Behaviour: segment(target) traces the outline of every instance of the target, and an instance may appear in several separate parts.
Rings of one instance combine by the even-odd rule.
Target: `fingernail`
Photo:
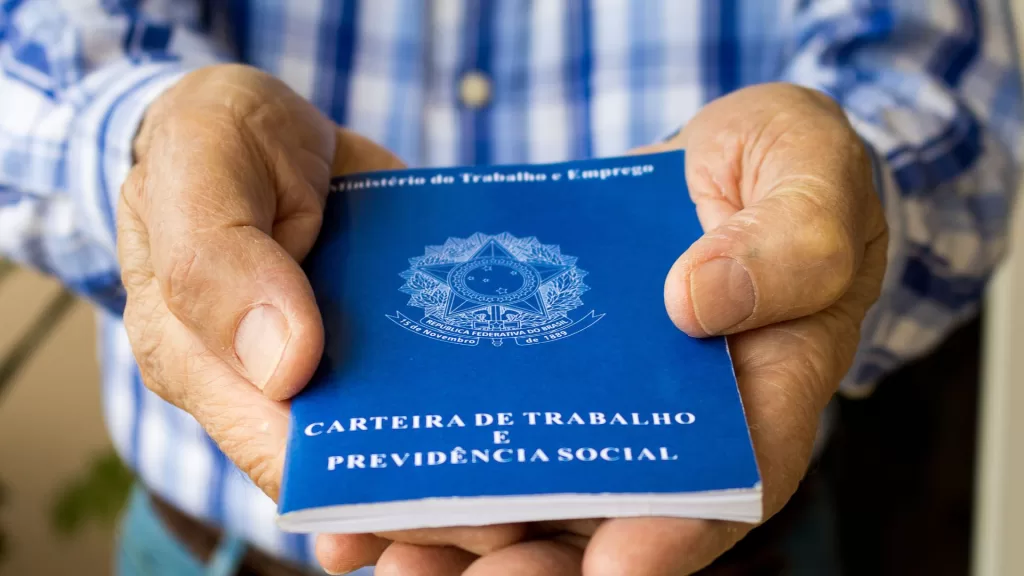
[[[281,359],[290,334],[286,319],[280,311],[272,306],[263,305],[250,310],[239,324],[235,337],[235,351],[250,379],[262,390],[273,375]]]
[[[730,258],[717,258],[703,264],[691,273],[690,288],[695,313],[700,324],[708,334],[719,334],[750,317],[754,308],[754,292],[749,274],[739,263]]]

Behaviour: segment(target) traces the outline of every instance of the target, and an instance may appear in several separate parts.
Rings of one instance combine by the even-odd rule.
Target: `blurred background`
[[[829,456],[809,473],[811,478],[828,477],[836,500],[842,554],[850,574],[966,574],[985,576],[1024,574],[1024,353],[1024,233],[1024,215],[1017,209],[1011,255],[994,280],[982,314],[951,337],[945,347],[900,374],[901,387],[883,387],[871,400],[839,402],[838,409],[851,434],[840,430]],[[95,352],[95,324],[92,308],[65,293],[56,282],[0,261],[0,576],[75,574],[81,576],[110,575],[115,518],[132,480],[113,453],[103,425],[98,364]],[[1024,0],[1014,0],[1019,33],[1024,27]]]
[[[14,576],[72,574],[86,576],[111,574],[112,526],[109,512],[101,509],[103,501],[118,497],[120,469],[110,457],[111,450],[102,419],[99,371],[95,350],[95,324],[91,307],[66,295],[58,283],[35,274],[0,262],[0,412],[0,522],[0,574]],[[106,474],[111,481],[103,482],[104,466],[108,468]],[[105,486],[98,489],[89,484]]]

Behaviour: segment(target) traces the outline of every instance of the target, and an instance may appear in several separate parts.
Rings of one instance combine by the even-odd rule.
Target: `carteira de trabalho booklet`
[[[345,533],[561,519],[645,516],[689,517],[757,522],[762,514],[760,478],[725,338],[689,338],[670,321],[664,302],[665,277],[675,261],[703,233],[685,183],[684,151],[552,164],[404,170],[353,175],[333,180],[319,241],[304,263],[323,317],[326,336],[324,357],[312,382],[291,404],[291,428],[277,522],[288,531]]]

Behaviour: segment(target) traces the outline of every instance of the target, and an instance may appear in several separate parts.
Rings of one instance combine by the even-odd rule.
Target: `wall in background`
[[[973,569],[974,576],[999,576],[1024,573],[1024,483],[1024,359],[1024,228],[1023,191],[1018,198],[1012,230],[1013,235],[1008,258],[990,286],[990,299],[985,320],[984,369],[980,416],[978,477],[977,486]],[[1024,45],[1024,0],[1013,0],[1019,44]]]

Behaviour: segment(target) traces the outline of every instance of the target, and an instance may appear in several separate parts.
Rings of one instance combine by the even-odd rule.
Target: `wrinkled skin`
[[[122,190],[118,213],[119,255],[128,296],[124,322],[147,388],[194,416],[231,460],[271,498],[278,498],[287,433],[289,400],[311,377],[323,349],[323,327],[308,281],[299,266],[319,232],[326,191],[331,175],[401,167],[400,160],[368,140],[337,127],[281,82],[252,68],[228,64],[192,72],[151,106],[136,141],[136,162]],[[709,104],[672,140],[637,152],[686,148],[687,182],[706,233],[670,268],[664,287],[666,311],[680,329],[693,336],[728,335],[764,484],[765,517],[774,515],[794,493],[808,465],[819,416],[853,359],[864,314],[878,296],[885,267],[886,227],[865,150],[838,107],[822,94],[781,84],[750,87]],[[620,575],[689,574],[709,564],[753,528],[743,523],[645,517],[413,531],[371,535],[322,535],[317,541],[317,557],[326,569],[337,574],[375,563],[380,575]]]

